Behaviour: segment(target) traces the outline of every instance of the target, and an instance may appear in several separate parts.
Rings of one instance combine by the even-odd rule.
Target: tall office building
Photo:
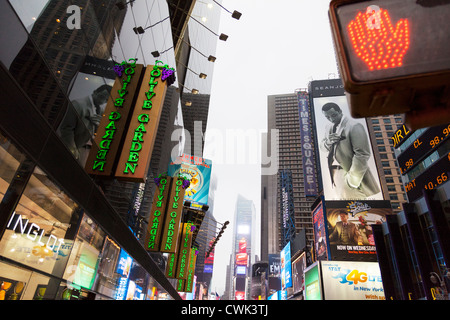
[[[267,146],[263,146],[264,151],[267,147],[267,151],[273,158],[278,151],[278,173],[271,175],[262,175],[261,202],[261,260],[268,261],[268,254],[278,254],[283,247],[285,229],[293,224],[296,233],[305,228],[307,237],[311,241],[313,237],[313,232],[311,216],[311,206],[316,198],[317,190],[310,192],[315,196],[307,196],[306,183],[304,156],[308,155],[312,160],[312,170],[315,171],[314,149],[302,150],[301,122],[302,112],[308,111],[308,105],[303,106],[299,103],[302,98],[308,99],[306,90],[293,93],[268,96],[268,131]],[[288,202],[283,204],[283,181],[292,186],[292,193],[286,192],[284,198]],[[312,127],[310,117],[306,116],[304,120],[306,132],[310,133]],[[278,150],[269,150],[273,139],[278,139]],[[282,217],[285,212],[286,214],[284,227]],[[290,211],[293,207],[293,217]]]
[[[380,116],[367,119],[367,126],[369,131],[369,135],[374,151],[375,160],[377,164],[381,185],[385,199],[390,201],[392,210],[394,214],[401,211],[401,204],[407,202],[405,190],[402,182],[400,170],[395,156],[392,137],[397,130],[403,127],[403,120],[402,115],[388,115],[384,116]]]
[[[236,202],[233,227],[232,246],[230,261],[230,273],[229,286],[230,290],[228,292],[230,300],[240,300],[247,299],[250,289],[251,266],[257,260],[255,249],[256,242],[255,241],[256,233],[255,226],[256,213],[253,201],[245,198],[239,194]]]
[[[316,152],[318,147],[313,146],[313,150],[303,149],[301,145],[305,146],[305,133],[309,131],[308,139],[314,140],[314,131],[312,127],[310,106],[304,100],[311,100],[307,91],[302,91],[290,94],[268,96],[268,133],[267,146],[262,150],[273,157],[275,150],[270,150],[271,139],[278,139],[278,158],[279,170],[277,175],[262,175],[261,202],[261,210],[262,220],[261,225],[262,261],[269,258],[264,254],[278,253],[286,242],[284,238],[283,214],[289,212],[289,203],[293,203],[295,231],[305,229],[308,243],[313,240],[313,231],[311,211],[311,206],[319,193],[312,187],[308,187],[305,165],[309,160],[304,157],[310,155],[315,165],[310,169],[315,175],[313,181],[318,179]],[[369,133],[369,138],[373,147],[373,153],[383,195],[385,200],[390,200],[393,213],[400,212],[402,203],[406,202],[406,195],[401,179],[401,175],[395,157],[391,138],[394,132],[402,126],[402,119],[400,115],[392,115],[371,118],[366,120]],[[324,85],[308,89],[318,97],[331,94],[337,96],[345,94],[340,79],[323,81]],[[292,198],[287,191],[283,196],[283,183],[289,180],[292,184],[293,201],[284,204],[283,200]],[[289,221],[287,217],[285,225],[289,226]],[[317,180],[315,187],[320,188]],[[270,131],[277,128],[278,132]]]
[[[408,202],[402,204],[402,210],[397,215],[391,216],[383,224],[374,226],[374,234],[383,283],[387,298],[398,300],[414,300],[418,299],[437,300],[447,300],[450,287],[450,225],[449,221],[450,199],[450,184],[449,180],[450,170],[450,123],[433,127],[423,128],[413,131],[402,125],[399,129],[394,131],[392,135],[392,144],[395,149],[396,161],[402,174],[401,178],[405,188]]]

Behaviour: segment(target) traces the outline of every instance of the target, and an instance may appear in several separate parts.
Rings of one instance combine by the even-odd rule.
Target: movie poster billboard
[[[351,117],[346,96],[342,94],[338,96],[336,90],[327,92],[326,88],[342,83],[340,79],[313,81],[311,85],[313,105],[312,112],[314,117],[318,149],[319,160],[321,171],[323,190],[325,200],[383,200],[383,195],[372,148],[365,118],[355,119]]]
[[[201,157],[186,155],[188,154],[184,154],[168,165],[168,175],[174,177],[180,175],[190,180],[190,184],[185,193],[184,201],[188,201],[204,205],[208,204],[208,199],[211,175],[212,161]]]
[[[384,290],[380,271],[378,263],[374,262],[357,262],[335,261],[321,261],[321,265],[324,296],[324,300],[385,300]]]
[[[321,200],[317,206],[316,206],[312,212],[313,223],[314,233],[314,248],[315,252],[316,260],[329,260],[329,251],[327,230],[327,226],[325,222],[324,205],[323,197],[322,195]]]
[[[392,210],[389,201],[356,201],[325,201],[328,237],[331,260],[377,261],[376,248],[371,225],[376,224],[380,224],[386,221],[386,215],[392,214]]]
[[[269,293],[270,294],[281,289],[281,259],[280,254],[269,254],[268,257],[269,266],[267,276],[268,277]]]

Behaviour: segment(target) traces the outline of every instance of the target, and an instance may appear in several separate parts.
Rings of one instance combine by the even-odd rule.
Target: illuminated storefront
[[[82,0],[53,0],[34,2],[17,0],[3,2],[0,6],[2,29],[8,31],[1,41],[3,47],[11,49],[0,53],[0,72],[3,99],[0,120],[0,300],[149,299],[181,299],[172,284],[165,276],[159,260],[151,257],[142,245],[142,220],[139,214],[150,208],[152,196],[144,197],[144,193],[153,194],[155,186],[134,182],[119,183],[111,178],[90,176],[84,169],[90,151],[96,143],[94,139],[117,76],[115,68],[122,61],[133,59],[145,67],[160,60],[176,69],[175,54],[170,48],[173,42],[171,31],[179,37],[180,30],[171,27],[171,21],[183,26],[186,15],[178,21],[167,20],[138,38],[135,24],[155,23],[171,15],[167,1],[158,1],[157,9],[148,11],[148,1],[130,2],[121,7],[115,1],[101,2]],[[172,86],[167,88],[166,99],[161,105],[161,121],[163,128],[157,132],[150,172],[166,168],[173,145],[167,142],[174,126],[182,128],[180,94]],[[133,97],[132,84],[122,84],[120,95]],[[102,139],[101,146],[107,148],[113,134]],[[112,115],[110,132],[120,119]],[[68,6],[81,8],[81,14],[68,10]],[[158,48],[145,47],[141,51],[141,41]],[[161,51],[157,60],[152,54],[155,48]],[[120,104],[123,117],[125,104]]]

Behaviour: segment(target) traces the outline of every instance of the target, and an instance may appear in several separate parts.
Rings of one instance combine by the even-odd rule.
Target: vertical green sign
[[[146,238],[145,242],[147,251],[159,251],[160,247],[162,231],[164,226],[164,222],[166,214],[166,208],[169,201],[168,197],[172,180],[172,177],[160,177],[158,187],[155,192],[149,219]]]

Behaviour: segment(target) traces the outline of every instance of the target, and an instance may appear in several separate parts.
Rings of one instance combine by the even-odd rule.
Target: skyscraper
[[[287,195],[289,203],[293,204],[294,215],[293,220],[296,232],[305,228],[308,240],[313,240],[313,232],[311,218],[311,207],[316,197],[307,195],[317,193],[313,192],[308,193],[305,189],[306,182],[304,156],[306,151],[312,157],[313,171],[315,171],[314,160],[314,150],[302,150],[301,120],[308,125],[311,132],[311,118],[301,114],[299,100],[302,95],[308,100],[306,91],[302,90],[296,93],[273,95],[268,96],[268,129],[267,148],[271,145],[272,139],[278,138],[278,150],[269,150],[272,156],[278,151],[279,173],[272,175],[262,175],[261,180],[262,185],[261,192],[261,260],[268,260],[268,254],[277,254],[283,247],[283,224],[280,218],[282,207],[283,197],[281,189],[283,180],[281,172],[286,172],[292,184],[292,196]]]
[[[232,246],[230,261],[230,279],[227,279],[229,282],[232,289],[228,291],[230,300],[237,300],[248,296],[249,288],[249,281],[251,273],[251,266],[255,261],[257,259],[255,249],[254,251],[255,243],[254,239],[256,235],[255,225],[256,213],[253,201],[245,198],[239,194],[236,201],[233,227]]]

